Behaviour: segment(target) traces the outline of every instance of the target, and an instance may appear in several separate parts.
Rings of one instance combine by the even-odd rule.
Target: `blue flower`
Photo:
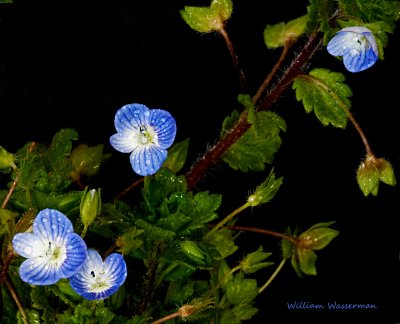
[[[343,56],[343,62],[347,70],[351,72],[357,72],[362,71],[372,66],[378,59],[378,51],[375,39],[371,31],[364,27],[346,27],[339,31],[329,42],[327,46],[327,49],[330,54],[334,56]]]
[[[73,232],[73,226],[69,219],[59,211],[52,209],[44,209],[38,213],[33,223],[33,233],[17,233],[13,238],[12,245],[16,253],[23,257],[28,258],[21,265],[19,269],[19,273],[22,280],[33,285],[50,285],[55,283],[62,278],[68,278],[75,274],[82,265],[86,258],[87,252],[87,248],[85,243],[79,235]]]
[[[110,137],[110,144],[117,150],[123,153],[131,153],[130,158],[130,162],[134,171],[138,174],[144,176],[151,175],[157,172],[161,167],[167,156],[167,149],[171,146],[174,141],[176,133],[176,126],[175,119],[166,111],[158,109],[150,109],[144,105],[140,104],[128,104],[119,109],[116,114],[114,122],[117,133]]]
[[[89,249],[87,258],[84,264],[76,274],[70,278],[70,284],[74,291],[87,300],[97,300],[106,298],[115,293],[124,282],[127,275],[127,267],[122,255],[115,253],[110,254],[103,263],[103,261],[99,253],[93,249]]]

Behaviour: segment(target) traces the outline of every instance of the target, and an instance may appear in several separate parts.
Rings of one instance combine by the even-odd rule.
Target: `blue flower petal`
[[[43,241],[56,242],[64,239],[67,234],[73,232],[73,226],[69,219],[65,215],[58,211],[53,209],[45,209],[40,211],[36,217],[33,224],[33,232],[39,239]]]
[[[142,146],[144,147],[139,147],[134,151],[130,154],[130,160],[133,170],[138,174],[144,176],[155,174],[161,167],[165,160],[167,156],[167,150],[156,146]]]
[[[12,240],[12,245],[15,252],[19,255],[26,258],[30,258],[39,256],[44,254],[48,247],[48,246],[44,244],[38,237],[31,233],[17,233]]]
[[[117,132],[125,132],[130,130],[134,130],[139,129],[140,125],[149,124],[149,108],[142,104],[132,103],[134,104],[129,104],[124,106],[118,110],[115,116],[114,122]]]
[[[64,278],[68,278],[75,274],[80,268],[83,264],[86,259],[87,255],[87,248],[86,244],[82,238],[78,234],[74,233],[70,233],[66,238],[67,245],[66,246],[66,257],[65,261],[61,264],[60,269],[60,276]]]
[[[150,113],[151,113],[150,118],[150,126],[152,126],[157,134],[158,138],[158,144],[163,148],[167,148],[171,146],[175,139],[176,133],[176,124],[175,120],[170,113],[164,110],[157,109],[153,109]]]
[[[351,72],[360,72],[372,66],[378,59],[378,51],[375,39],[371,31],[364,27],[354,26],[356,27],[347,27],[338,32],[329,42],[327,46],[327,49],[330,54],[336,56],[343,56],[343,62],[347,70]]]
[[[84,264],[78,272],[70,278],[70,285],[74,291],[86,299],[93,300],[103,299],[108,297],[118,290],[120,286],[124,283],[127,275],[127,267],[122,255],[115,253],[108,256],[104,262],[102,260],[98,252],[94,250],[88,250],[88,255]]]
[[[21,265],[19,271],[20,276],[23,281],[33,285],[50,285],[56,283],[60,279],[59,272],[53,265],[48,263],[46,258],[37,257],[35,258],[30,258],[24,261]]]

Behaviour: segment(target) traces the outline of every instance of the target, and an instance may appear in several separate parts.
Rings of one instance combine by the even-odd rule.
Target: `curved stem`
[[[280,263],[274,272],[264,285],[258,290],[258,293],[260,293],[266,289],[271,283],[277,275],[280,272],[284,265],[287,259],[284,258]]]
[[[18,308],[21,314],[22,320],[24,324],[29,324],[28,318],[23,306],[15,290],[14,286],[8,276],[5,279],[5,284]]]
[[[310,80],[326,91],[332,96],[351,122],[359,135],[362,141],[368,156],[374,156],[374,153],[373,153],[366,136],[363,131],[361,127],[356,120],[349,110],[348,107],[338,95],[330,88],[323,82],[322,82],[318,79],[310,75],[305,75],[305,74],[297,76],[304,79],[309,80]]]
[[[283,239],[287,240],[295,244],[299,243],[298,242],[295,238],[292,237],[281,233],[268,230],[264,229],[261,229],[253,227],[233,226],[226,226],[224,227],[233,230],[243,231],[269,235],[277,237]]]
[[[294,42],[286,42],[284,46],[280,56],[277,62],[272,69],[255,94],[252,99],[253,104],[256,104],[265,90],[267,88],[275,74],[281,66],[283,62],[289,51],[289,49],[293,43]]]
[[[224,28],[221,28],[219,31],[225,41],[227,46],[234,65],[234,67],[237,71],[239,78],[241,89],[244,92],[246,92],[247,87],[245,78],[244,73],[239,64],[238,57],[234,49],[234,47],[230,39],[228,34]]]
[[[189,190],[194,187],[207,171],[210,165],[214,164],[229,148],[233,144],[249,129],[251,125],[247,119],[247,111],[244,111],[235,126],[210,150],[204,154],[202,158],[195,163],[186,175],[187,185]],[[261,99],[260,104],[255,108],[258,110],[268,110],[272,105],[283,93],[293,80],[296,75],[298,75],[307,64],[315,52],[320,46],[322,43],[322,38],[320,32],[315,32],[309,39],[303,48],[295,58],[275,87],[263,98]]]

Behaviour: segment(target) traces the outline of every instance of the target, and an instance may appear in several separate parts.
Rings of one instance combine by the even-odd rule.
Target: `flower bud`
[[[389,162],[382,158],[376,158],[373,154],[368,154],[366,158],[359,166],[357,173],[357,181],[361,190],[366,197],[370,194],[375,196],[378,194],[379,182],[381,181],[386,184],[393,186],[396,184],[396,180],[394,174],[392,166]]]
[[[80,210],[81,219],[84,226],[86,228],[92,224],[97,216],[101,210],[101,196],[100,189],[95,189],[89,190],[86,187],[81,201]]]

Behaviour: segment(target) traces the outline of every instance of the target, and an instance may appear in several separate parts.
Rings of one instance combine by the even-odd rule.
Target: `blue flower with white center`
[[[167,156],[167,149],[171,146],[174,141],[176,133],[176,122],[169,112],[158,109],[150,109],[144,105],[135,103],[126,105],[119,109],[116,114],[114,122],[117,133],[110,137],[110,144],[118,151],[125,153],[130,153],[130,162],[134,171],[138,174],[144,176],[151,175],[157,172],[161,167]]]
[[[359,72],[369,68],[378,60],[378,50],[376,41],[372,33],[368,28],[362,27],[346,27],[339,31],[329,42],[327,46],[327,49],[330,54],[334,56],[343,56],[343,62],[347,70],[351,72]]]
[[[115,293],[124,282],[127,275],[127,267],[122,255],[115,253],[110,254],[103,263],[103,261],[99,253],[95,250],[89,248],[87,258],[84,264],[76,274],[70,278],[70,284],[73,290],[87,300],[97,300],[106,298]]]
[[[19,269],[19,273],[22,280],[33,285],[51,285],[63,278],[68,278],[75,274],[83,264],[87,255],[87,248],[85,243],[79,235],[73,232],[73,226],[71,222],[65,215],[58,211],[53,209],[44,209],[38,213],[33,223],[33,233],[17,233],[12,240],[12,245],[16,253],[23,257],[28,258],[21,265]]]

